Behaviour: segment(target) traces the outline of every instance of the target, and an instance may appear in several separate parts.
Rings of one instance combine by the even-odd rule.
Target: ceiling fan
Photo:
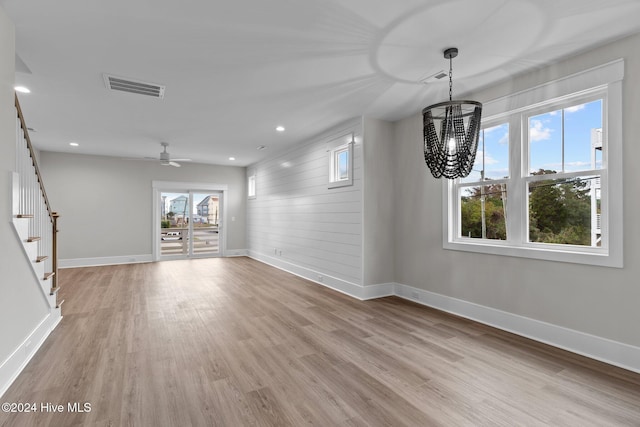
[[[160,154],[159,160],[161,165],[168,166],[180,167],[181,165],[176,161],[188,162],[192,160],[186,158],[180,159],[171,159],[170,154],[167,150],[169,143],[165,142],[159,142],[163,148],[163,150]],[[158,160],[158,158],[152,157],[146,157],[146,159],[154,160]]]

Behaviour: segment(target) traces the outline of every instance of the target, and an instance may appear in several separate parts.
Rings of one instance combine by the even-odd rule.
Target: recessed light
[[[30,93],[31,91],[27,88],[23,86],[16,86],[15,85],[14,90],[21,93]]]
[[[232,161],[236,160],[235,157],[229,157],[229,160]]]
[[[277,126],[276,129],[276,131],[281,132],[285,131],[285,128],[282,126]]]
[[[75,147],[79,146],[80,145],[76,142],[70,142],[69,145]]]

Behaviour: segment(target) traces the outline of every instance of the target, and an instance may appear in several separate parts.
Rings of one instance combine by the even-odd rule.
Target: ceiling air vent
[[[107,89],[126,92],[143,95],[151,96],[157,98],[163,99],[165,90],[165,86],[147,82],[135,81],[133,80],[106,74],[103,74]]]
[[[439,81],[444,78],[448,76],[448,74],[443,70],[442,70],[430,75],[423,78],[419,81],[425,84],[433,83]]]

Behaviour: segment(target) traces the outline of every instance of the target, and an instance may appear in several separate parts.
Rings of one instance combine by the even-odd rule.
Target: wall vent
[[[136,94],[151,96],[157,98],[163,99],[165,91],[165,86],[152,83],[133,80],[106,74],[103,74],[106,87],[111,90],[120,91]]]

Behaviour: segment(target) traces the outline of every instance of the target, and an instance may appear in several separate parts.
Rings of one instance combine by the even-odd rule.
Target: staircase
[[[12,221],[18,237],[22,244],[25,254],[30,261],[33,272],[50,307],[50,324],[55,325],[61,320],[61,306],[64,301],[58,301],[59,286],[57,272],[58,268],[57,249],[57,223],[59,215],[52,210],[47,196],[22,112],[16,95],[15,100],[16,124],[16,171],[12,173]]]

